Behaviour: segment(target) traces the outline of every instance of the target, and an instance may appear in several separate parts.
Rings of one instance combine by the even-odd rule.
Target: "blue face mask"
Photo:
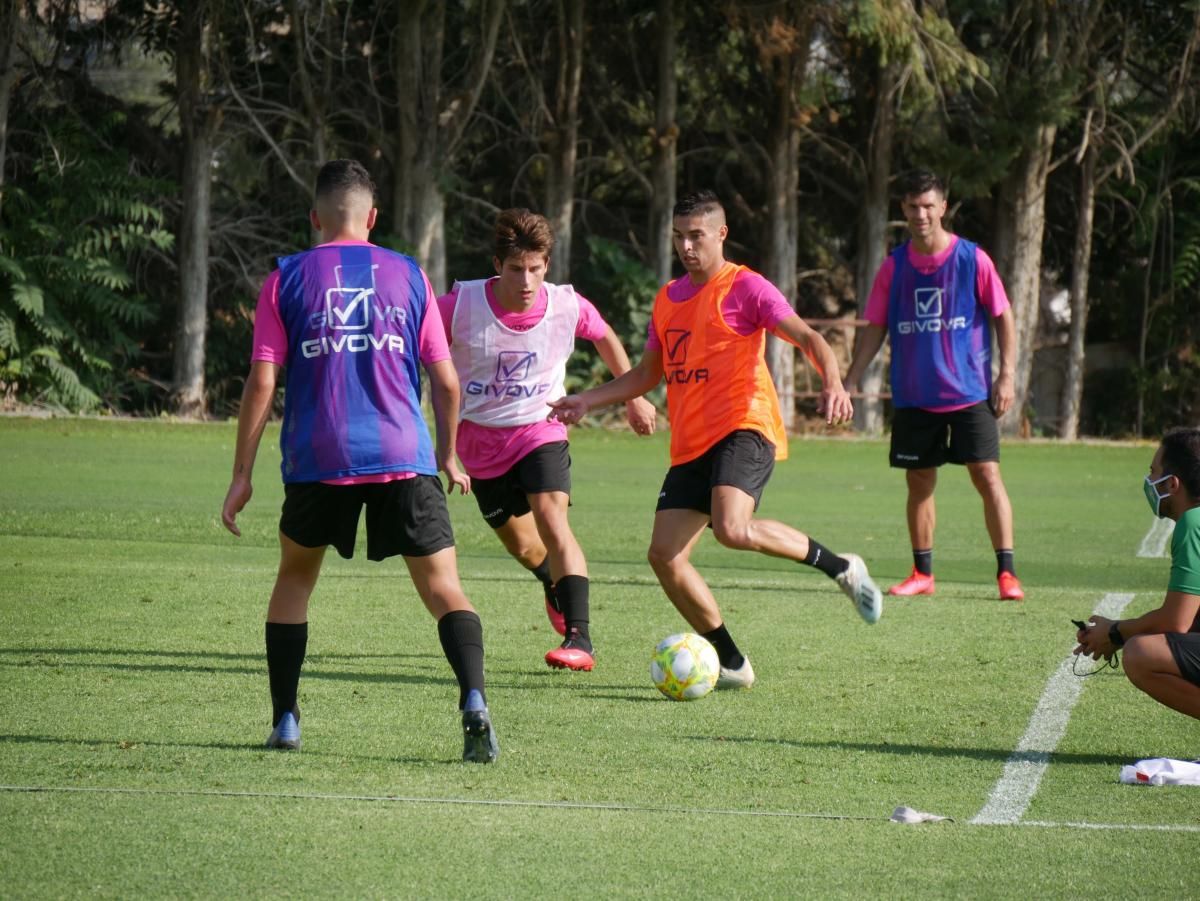
[[[1172,476],[1166,475],[1156,480],[1152,480],[1147,474],[1143,485],[1145,497],[1154,515],[1161,518],[1163,515],[1160,511],[1161,501],[1170,496],[1170,492],[1163,494],[1159,494],[1157,486]]]

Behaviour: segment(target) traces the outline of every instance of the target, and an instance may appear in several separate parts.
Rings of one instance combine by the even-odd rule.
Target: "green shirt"
[[[1171,545],[1172,562],[1168,590],[1187,594],[1200,596],[1200,507],[1195,507],[1188,510],[1177,520],[1173,533]]]

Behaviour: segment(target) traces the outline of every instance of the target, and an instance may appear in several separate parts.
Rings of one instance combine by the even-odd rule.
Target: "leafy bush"
[[[121,407],[139,356],[141,334],[155,318],[155,311],[138,289],[133,272],[139,259],[149,253],[170,251],[174,240],[154,199],[172,193],[170,185],[132,173],[128,157],[111,138],[120,132],[125,118],[119,111],[86,123],[57,109],[37,123],[33,141],[14,141],[13,164],[18,176],[5,193],[0,241],[0,390],[7,399],[80,411]]]

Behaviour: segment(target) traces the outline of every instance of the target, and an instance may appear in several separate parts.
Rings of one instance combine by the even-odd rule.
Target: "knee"
[[[910,495],[915,498],[924,499],[932,495],[936,486],[937,476],[937,469],[924,469],[920,470],[910,470],[905,474]]]
[[[1123,668],[1130,681],[1136,683],[1149,672],[1149,663],[1152,656],[1150,647],[1151,643],[1148,637],[1139,635],[1129,639],[1123,647]]]
[[[968,464],[968,469],[972,482],[981,493],[994,493],[999,490],[1003,490],[1003,486],[998,465],[993,462],[976,464]]]
[[[524,542],[510,549],[512,556],[528,569],[533,569],[542,563],[546,556],[546,550],[540,542]]]
[[[686,559],[685,555],[676,550],[652,542],[647,552],[647,561],[656,573],[668,572]]]
[[[742,522],[714,521],[712,526],[714,537],[722,546],[737,550],[751,549],[752,545],[749,523]]]

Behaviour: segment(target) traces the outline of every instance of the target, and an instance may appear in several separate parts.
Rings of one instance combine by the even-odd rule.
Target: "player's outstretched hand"
[[[235,477],[230,484],[223,504],[221,517],[223,525],[235,536],[241,537],[240,529],[236,523],[236,517],[244,508],[251,498],[253,489],[250,480],[244,477]]]
[[[828,425],[839,425],[851,421],[853,417],[853,404],[849,394],[843,386],[839,385],[834,388],[823,388],[818,403],[818,413],[823,415]]]
[[[588,411],[588,404],[578,395],[568,395],[549,402],[551,410],[547,418],[557,420],[567,425],[573,425],[578,423]]]
[[[456,462],[453,459],[446,462],[442,467],[448,479],[447,494],[452,494],[455,486],[457,486],[461,495],[467,495],[470,493],[471,485],[470,477],[459,468]]]
[[[653,404],[638,396],[626,402],[626,416],[630,426],[637,435],[650,435],[654,433],[656,425],[657,411]]]

